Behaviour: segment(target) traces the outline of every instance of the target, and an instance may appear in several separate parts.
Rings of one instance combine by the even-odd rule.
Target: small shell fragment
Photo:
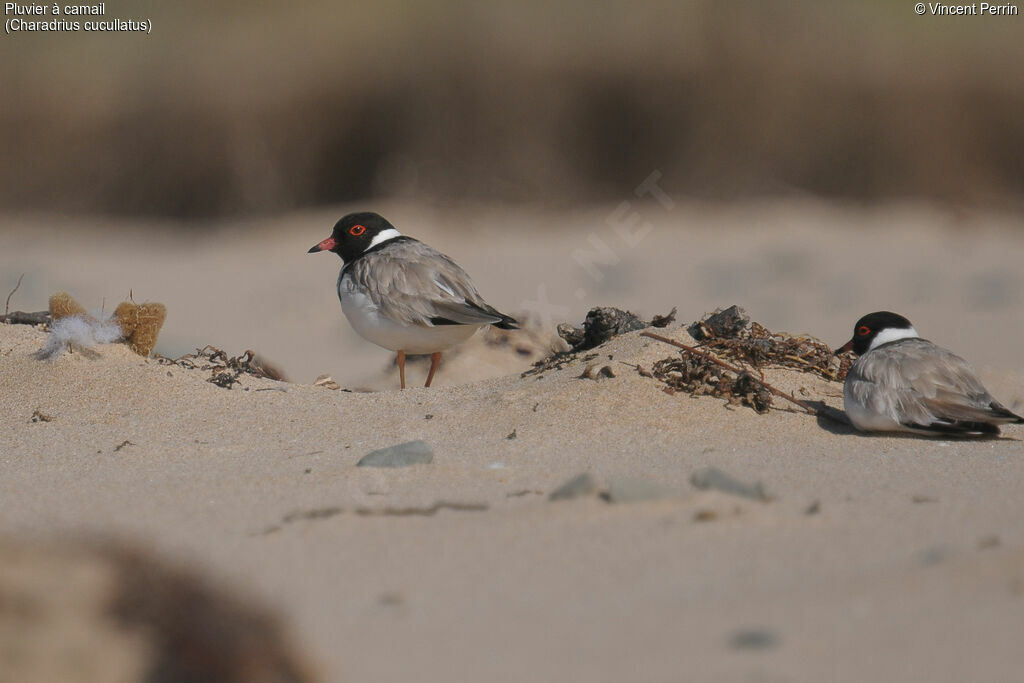
[[[324,387],[331,390],[338,390],[342,387],[329,375],[324,374],[317,377],[313,383],[314,386]]]

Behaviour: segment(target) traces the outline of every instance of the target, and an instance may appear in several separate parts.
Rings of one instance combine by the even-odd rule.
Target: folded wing
[[[891,347],[880,347],[886,352],[871,354],[861,368],[860,377],[853,379],[851,389],[866,405],[911,429],[957,434],[998,434],[998,424],[1023,421],[995,400],[984,387],[968,363],[962,358],[923,339],[902,341]]]
[[[408,324],[428,326],[443,325],[494,325],[510,330],[517,325],[514,319],[499,312],[484,301],[463,269],[448,257],[419,241],[408,239],[355,261],[347,273],[366,293],[374,304],[389,318]]]

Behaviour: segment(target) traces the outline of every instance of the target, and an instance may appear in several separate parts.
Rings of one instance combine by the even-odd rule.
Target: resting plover
[[[882,311],[864,316],[855,324],[853,338],[838,351],[852,350],[860,356],[850,369],[844,384],[844,408],[853,425],[861,431],[897,431],[936,436],[994,436],[999,434],[999,424],[1024,423],[1024,418],[1013,413],[990,395],[968,363],[957,355],[920,337],[908,319],[898,314]]]

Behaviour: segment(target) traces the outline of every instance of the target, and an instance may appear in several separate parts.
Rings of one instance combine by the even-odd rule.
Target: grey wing
[[[425,244],[414,240],[405,240],[386,249],[368,254],[352,264],[348,274],[387,318],[409,324],[431,326],[441,324],[487,325],[501,322],[504,316],[484,302],[464,270],[448,257]]]
[[[894,368],[878,359],[865,356],[852,366],[845,381],[844,392],[847,396],[847,411],[850,412],[850,399],[853,398],[853,404],[862,406],[868,415],[884,416],[892,426],[911,424],[926,425],[934,421],[935,417],[927,407],[915,398],[914,392],[905,385]]]
[[[867,405],[905,425],[926,426],[937,423],[1012,422],[1017,418],[995,400],[984,387],[968,363],[958,356],[923,339],[915,339],[879,349],[882,353],[870,353],[855,365],[850,390]]]

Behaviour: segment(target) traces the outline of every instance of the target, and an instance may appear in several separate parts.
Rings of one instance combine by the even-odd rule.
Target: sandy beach
[[[480,680],[935,681],[1012,680],[1018,675],[1024,599],[1024,429],[1011,425],[1000,440],[971,442],[863,435],[779,403],[767,415],[714,398],[667,394],[662,383],[637,371],[675,353],[669,346],[630,332],[557,368],[520,376],[546,352],[544,334],[498,346],[479,339],[440,370],[438,388],[418,388],[424,366],[410,370],[412,388],[400,393],[388,353],[358,339],[339,312],[333,288],[339,260],[304,252],[328,234],[340,209],[232,225],[191,240],[145,229],[30,217],[10,217],[0,238],[0,286],[27,274],[10,308],[40,311],[53,291],[68,290],[89,308],[133,297],[166,303],[169,316],[156,351],[170,358],[210,343],[234,356],[251,347],[284,369],[288,383],[244,376],[229,390],[208,382],[211,372],[140,358],[122,344],[101,345],[96,358],[72,352],[47,363],[33,358],[46,333],[26,325],[0,325],[0,535],[14,539],[115,538],[184,564],[279,613],[294,640],[327,681]],[[860,314],[886,307],[909,315],[921,333],[969,358],[993,394],[1018,413],[1024,405],[1024,369],[1018,351],[1024,328],[1024,240],[1009,217],[952,215],[920,205],[872,209],[784,203],[642,209],[653,229],[632,247],[616,241],[603,206],[584,213],[436,211],[417,221],[414,206],[384,206],[392,221],[458,259],[491,303],[513,313],[529,312],[541,286],[556,309],[537,323],[579,322],[591,305],[616,305],[649,316],[678,306],[678,321],[661,333],[686,341],[685,325],[718,306],[740,303],[763,325],[841,343]],[[802,398],[842,408],[841,385],[791,370],[768,370],[768,380]],[[432,462],[397,468],[356,467],[368,452],[419,439],[430,445]],[[710,466],[767,493],[767,500],[694,485],[692,478]],[[572,255],[596,235],[613,250],[598,279]],[[588,472],[594,489],[577,497],[551,501],[552,491]],[[369,393],[312,386],[320,373]],[[581,377],[596,362],[614,376]]]

